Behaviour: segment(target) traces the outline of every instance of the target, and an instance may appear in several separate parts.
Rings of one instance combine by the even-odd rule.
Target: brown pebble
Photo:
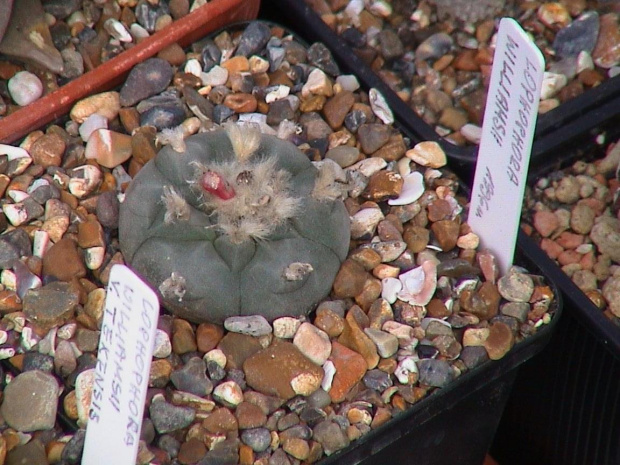
[[[334,364],[336,371],[329,394],[332,402],[339,403],[343,401],[353,386],[355,386],[362,378],[368,369],[368,365],[361,355],[336,341],[332,343],[332,352],[329,359]]]
[[[187,58],[183,49],[179,44],[174,43],[158,51],[157,57],[165,60],[169,63],[174,66],[181,66],[185,62]]]
[[[257,108],[257,100],[255,96],[251,94],[238,93],[234,94],[230,94],[225,97],[223,104],[234,111],[238,113],[250,113],[254,112]]]
[[[262,347],[258,338],[238,333],[229,332],[222,338],[217,347],[219,349],[223,351],[227,358],[226,369],[237,368],[241,368],[246,359],[262,349]]]
[[[78,245],[83,248],[97,247],[101,247],[105,246],[105,240],[103,228],[99,222],[95,220],[90,220],[78,224]]]
[[[491,360],[499,360],[512,348],[515,342],[515,338],[510,328],[504,323],[500,322],[496,322],[489,327],[489,335],[484,342],[484,346]]]
[[[336,130],[342,127],[345,117],[352,107],[355,101],[353,93],[349,91],[341,91],[328,100],[323,107],[323,112],[326,120],[332,129]]]
[[[228,60],[221,64],[221,66],[229,71],[229,74],[234,73],[249,71],[250,69],[248,58],[244,56],[240,55],[231,58]]]
[[[203,421],[202,426],[208,431],[212,433],[225,433],[237,430],[239,426],[237,420],[228,408],[223,407],[216,409],[207,416]]]
[[[329,309],[323,308],[319,308],[316,313],[314,324],[317,328],[321,329],[331,337],[338,337],[342,332],[344,328],[344,319]]]
[[[173,370],[173,367],[169,360],[165,359],[156,359],[151,364],[149,375],[149,386],[157,388],[163,388],[167,385],[170,380],[170,377]]]
[[[293,457],[298,460],[305,460],[309,456],[310,450],[309,444],[306,440],[299,438],[288,438],[283,441],[282,447],[285,452]]]
[[[207,449],[203,441],[196,438],[190,438],[188,441],[182,442],[179,450],[177,458],[179,462],[184,465],[190,465],[195,463],[199,461],[207,453]]]
[[[261,427],[266,423],[267,417],[260,407],[244,400],[237,406],[235,412],[235,417],[237,418],[239,429],[245,429]]]
[[[46,134],[37,139],[32,146],[30,152],[34,162],[36,164],[46,168],[50,166],[60,166],[62,161],[62,157],[65,151],[66,145],[63,139],[59,135],[51,133],[53,134]]]
[[[379,202],[392,198],[395,198],[399,196],[403,186],[404,181],[401,175],[392,171],[380,170],[370,177],[368,185],[364,191],[363,196],[368,199]]]
[[[351,259],[347,259],[342,264],[333,284],[333,292],[335,297],[339,298],[354,297],[363,291],[368,274],[361,264]]]
[[[453,249],[456,245],[459,235],[459,223],[455,220],[441,220],[431,224],[431,229],[443,251],[448,251]]]
[[[248,358],[243,364],[243,368],[248,385],[260,392],[267,395],[274,395],[288,400],[298,394],[293,387],[303,383],[308,383],[310,388],[318,389],[324,376],[323,369],[315,364],[302,354],[296,346],[289,342],[275,340],[271,345]]]
[[[61,281],[69,281],[75,277],[80,278],[86,276],[86,269],[81,255],[77,248],[75,241],[69,238],[63,238],[51,247],[46,253],[43,258],[43,276],[52,276]]]
[[[172,326],[172,335],[171,342],[174,353],[180,355],[197,350],[196,340],[193,328],[189,322],[179,318],[174,318]]]
[[[206,353],[216,348],[224,335],[224,331],[221,326],[209,323],[203,323],[198,325],[196,332],[197,347],[200,352]]]

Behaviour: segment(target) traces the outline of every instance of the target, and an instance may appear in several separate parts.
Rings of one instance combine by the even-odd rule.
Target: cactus
[[[192,321],[220,323],[229,316],[260,314],[271,320],[281,316],[296,316],[308,314],[329,292],[341,263],[346,257],[349,246],[349,217],[341,199],[342,187],[327,163],[318,168],[293,144],[259,132],[253,127],[230,124],[225,128],[190,136],[182,143],[168,145],[143,167],[129,186],[120,210],[119,237],[121,250],[127,263],[159,292],[163,305],[176,315]]]

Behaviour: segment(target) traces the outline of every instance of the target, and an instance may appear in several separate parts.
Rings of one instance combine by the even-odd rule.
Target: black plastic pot
[[[395,115],[417,140],[433,140],[439,142],[449,158],[451,167],[467,184],[471,185],[479,146],[456,146],[438,135],[434,129],[425,122],[382,81],[353,51],[303,0],[270,0],[262,2],[260,16],[289,25],[298,31],[309,42],[319,41],[324,43],[332,52],[339,63],[343,72],[355,74],[364,86],[376,88],[384,95]],[[556,148],[556,142],[576,143],[574,136],[582,134],[584,129],[594,132],[602,130],[601,123],[608,120],[615,108],[608,103],[615,100],[616,109],[620,103],[620,76],[616,76],[574,98],[554,109],[538,117],[531,157],[533,166],[544,163],[546,155],[551,150]],[[571,129],[576,122],[581,131],[577,132]],[[610,111],[600,111],[604,107]]]
[[[555,295],[553,319],[546,327],[540,328],[539,332],[513,347],[502,360],[487,362],[464,375],[447,387],[436,391],[390,421],[354,442],[349,447],[318,462],[322,465],[335,464],[356,464],[375,465],[414,463],[418,465],[443,465],[452,463],[462,465],[481,465],[490,447],[520,366],[544,349],[559,323],[562,306],[561,294],[553,282],[536,266],[542,251],[520,234],[518,242],[515,263],[525,267],[533,273],[545,276]],[[435,140],[443,144],[448,143],[438,139],[436,133],[408,109],[408,113],[423,124],[408,120],[396,111],[395,106],[407,106],[394,93],[392,102],[383,82],[364,65],[359,68],[341,41],[325,42],[323,34],[316,34],[316,27],[326,27],[323,22],[304,24],[298,13],[302,10],[318,18],[313,12],[303,6],[302,1],[275,0],[262,3],[259,19],[273,21],[292,31],[306,42],[321,41],[327,45],[343,73],[355,74],[365,90],[374,87],[379,89],[389,101],[396,118],[395,126],[413,141]],[[295,3],[297,10],[287,10],[289,3]],[[452,162],[448,168],[455,170]]]
[[[492,454],[504,465],[548,464],[553,465],[615,465],[620,464],[620,327],[609,320],[553,261],[541,250],[536,262],[545,275],[558,285],[564,297],[564,312],[556,332],[540,355],[525,363],[520,370],[492,446]],[[587,131],[574,137],[583,140],[582,144],[554,153],[549,153],[546,166],[531,173],[532,181],[546,174],[553,168],[559,169],[583,158],[593,147],[596,136]],[[607,141],[616,140],[620,131],[620,103],[615,100],[615,116],[605,123],[610,129],[604,136]],[[532,247],[538,248],[532,239],[526,237],[525,241],[532,242]],[[573,123],[574,129],[579,129],[580,121]]]

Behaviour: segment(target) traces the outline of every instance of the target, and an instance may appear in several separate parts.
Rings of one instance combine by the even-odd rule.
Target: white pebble
[[[384,219],[384,216],[380,209],[376,208],[364,208],[350,218],[351,222],[351,237],[354,239],[358,239],[369,235],[373,235],[376,228],[379,222]]]
[[[203,358],[203,362],[207,363],[210,361],[214,361],[218,365],[223,368],[225,367],[227,362],[227,358],[223,351],[219,349],[213,349],[205,354]]]
[[[185,73],[193,75],[199,77],[201,77],[203,72],[202,67],[200,63],[197,59],[189,59],[185,65],[184,70]]]
[[[292,339],[300,326],[302,322],[300,319],[292,317],[281,317],[273,320],[273,329],[274,337],[282,339]]]
[[[213,398],[221,403],[226,406],[231,407],[235,407],[240,404],[243,400],[243,393],[240,387],[236,382],[232,381],[227,381],[216,386],[213,392]]]
[[[381,170],[387,166],[387,162],[383,158],[375,157],[371,157],[363,160],[347,168],[347,170],[356,170],[368,178],[377,172]]]
[[[39,78],[34,74],[27,71],[20,71],[13,76],[8,82],[8,90],[11,97],[17,105],[25,106],[35,101],[41,97],[43,93],[43,85]]]
[[[332,386],[333,380],[336,373],[336,369],[335,366],[331,360],[327,360],[323,365],[324,375],[323,379],[321,383],[321,388],[328,393]]]
[[[410,384],[412,374],[417,374],[418,370],[417,365],[415,359],[411,356],[409,356],[400,361],[397,366],[395,370],[394,374],[398,380],[402,384]]]
[[[474,124],[468,123],[461,127],[460,132],[463,137],[468,141],[475,144],[479,144],[481,139],[482,132],[482,128]]]
[[[400,280],[396,278],[389,277],[382,280],[382,288],[381,297],[391,304],[393,304],[397,299],[397,295],[402,289],[402,284]]]
[[[72,339],[75,334],[77,329],[77,324],[72,322],[64,325],[59,328],[57,334],[59,339],[66,340]]]
[[[226,318],[224,325],[225,329],[229,331],[248,335],[258,337],[272,333],[272,328],[268,321],[261,315],[252,315],[248,316],[235,316]]]
[[[97,113],[93,113],[85,119],[78,129],[80,136],[84,142],[87,142],[91,134],[95,131],[99,129],[108,129],[108,119],[102,115]]]
[[[267,93],[265,97],[265,103],[272,103],[278,100],[280,100],[288,96],[290,92],[290,87],[285,85],[278,85],[275,89]]]
[[[339,75],[336,79],[336,83],[340,85],[343,90],[353,92],[359,89],[360,87],[359,81],[355,75]]]
[[[561,89],[566,85],[568,81],[567,77],[563,74],[545,72],[543,76],[543,81],[541,87],[540,96],[540,100],[544,100],[548,99],[552,97]]]
[[[88,369],[83,371],[76,377],[75,384],[75,391],[78,416],[78,425],[84,427],[88,423],[90,406],[91,402],[95,375],[95,369]]]
[[[93,165],[83,165],[73,170],[74,176],[70,178],[68,186],[70,192],[78,198],[82,198],[93,192],[101,182],[102,176],[100,169]]]
[[[394,117],[392,112],[388,105],[388,104],[383,95],[375,88],[371,88],[369,92],[369,99],[371,108],[374,114],[385,124],[390,124],[394,123]]]
[[[112,18],[108,18],[104,23],[104,29],[114,38],[122,42],[129,43],[133,41],[132,36],[123,24],[119,20]]]
[[[147,30],[143,27],[137,23],[133,23],[130,27],[130,32],[136,41],[137,42],[141,40],[149,37],[149,34]]]
[[[584,50],[578,53],[576,64],[576,74],[578,74],[582,71],[587,70],[594,69],[594,65],[592,57],[590,53]]]
[[[220,65],[216,65],[205,73],[201,73],[202,84],[206,86],[214,86],[223,85],[227,83],[229,73],[227,69],[219,66]]]
[[[33,347],[39,343],[41,338],[32,331],[34,330],[30,327],[25,327],[22,331],[20,344],[23,349],[29,352]]]
[[[172,352],[172,347],[170,339],[167,333],[161,329],[157,329],[155,335],[153,357],[158,358],[165,358],[169,356]]]
[[[388,200],[388,205],[407,205],[413,203],[421,197],[425,190],[423,175],[419,172],[415,171],[403,177],[403,186],[400,194],[397,198]]]
[[[0,155],[6,155],[9,162],[16,159],[21,158],[30,158],[28,151],[21,147],[4,144],[0,144]]]
[[[22,224],[28,220],[28,215],[26,210],[23,204],[4,204],[2,207],[3,212],[9,221],[13,226],[18,226]]]

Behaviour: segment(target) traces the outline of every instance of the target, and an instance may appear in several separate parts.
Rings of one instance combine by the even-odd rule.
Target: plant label
[[[506,273],[513,261],[534,131],[537,116],[544,69],[544,59],[540,51],[514,19],[504,17],[500,23],[490,82],[474,179],[468,221],[474,232],[479,235],[483,247],[492,251],[496,257],[502,274]]]
[[[134,465],[136,461],[153,349],[159,314],[159,303],[156,294],[125,265],[114,265],[111,271],[109,279],[95,371],[90,410],[86,433],[82,465]]]

